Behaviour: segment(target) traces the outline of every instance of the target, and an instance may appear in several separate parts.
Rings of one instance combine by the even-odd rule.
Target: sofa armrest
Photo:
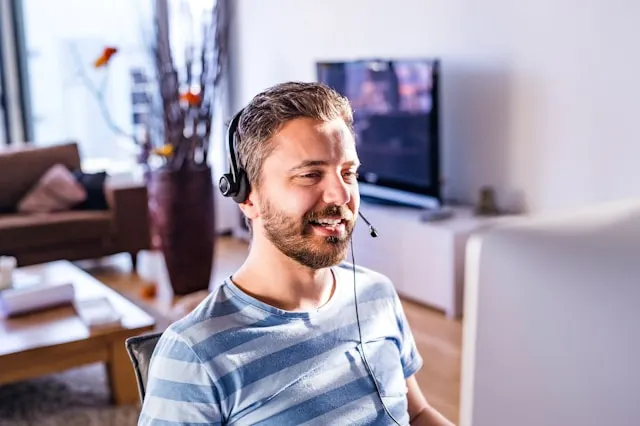
[[[150,249],[151,243],[148,201],[148,195],[146,186],[139,184],[110,184],[105,187],[106,198],[110,209],[114,217],[115,236],[117,247],[120,251],[134,253],[140,250]]]

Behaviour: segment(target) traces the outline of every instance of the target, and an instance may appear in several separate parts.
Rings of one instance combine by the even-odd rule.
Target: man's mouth
[[[323,234],[338,235],[345,231],[346,219],[336,218],[320,218],[318,219],[308,221],[315,229],[319,230]]]

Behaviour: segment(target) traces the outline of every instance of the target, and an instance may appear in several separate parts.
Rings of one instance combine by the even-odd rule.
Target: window
[[[30,113],[29,119],[33,133],[33,144],[49,145],[71,140],[79,144],[85,167],[89,169],[106,169],[114,173],[134,165],[137,146],[132,137],[134,129],[131,95],[131,80],[132,70],[141,68],[149,57],[145,50],[145,34],[148,38],[152,22],[152,0],[112,0],[106,3],[82,0],[21,0],[27,75],[22,76],[28,86]],[[112,61],[109,68],[97,68],[92,65],[106,46],[118,47],[118,59]]]
[[[28,118],[35,145],[50,145],[73,139],[79,144],[83,161],[83,168],[91,170],[106,170],[113,173],[130,171],[135,165],[138,147],[132,135],[140,135],[141,123],[146,113],[146,86],[154,74],[151,49],[155,0],[113,0],[102,2],[79,0],[21,0],[22,25],[26,58],[26,75],[22,76],[28,86],[29,114]],[[198,19],[200,15],[214,6],[216,0],[168,0],[170,23],[170,35],[174,59],[177,66],[183,65],[185,36],[200,29]],[[107,46],[119,49],[107,68],[97,68],[92,65]],[[183,20],[185,13],[194,16],[195,21],[190,24]],[[214,127],[219,128],[220,118],[216,118]]]

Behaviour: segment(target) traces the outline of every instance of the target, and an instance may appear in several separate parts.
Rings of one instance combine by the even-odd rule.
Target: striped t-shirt
[[[168,328],[157,345],[150,366],[146,394],[138,425],[386,425],[394,423],[387,416],[362,358],[354,301],[352,265],[346,263],[332,268],[336,281],[335,291],[330,301],[318,309],[308,312],[294,312],[278,309],[249,296],[228,279],[205,299],[195,310]],[[419,369],[422,362],[396,292],[389,278],[368,269],[356,267],[357,302],[366,357],[374,373],[387,408],[401,424],[408,424],[406,379]]]

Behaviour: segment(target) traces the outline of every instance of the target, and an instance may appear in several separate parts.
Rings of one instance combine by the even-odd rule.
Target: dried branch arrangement
[[[154,0],[153,40],[149,49],[155,74],[154,89],[151,94],[150,107],[144,137],[129,134],[116,124],[105,104],[106,71],[101,85],[97,88],[80,68],[79,74],[83,82],[92,93],[108,126],[118,135],[131,137],[142,149],[143,163],[150,154],[155,154],[165,159],[163,167],[175,170],[206,165],[208,158],[212,119],[227,67],[230,12],[230,0],[212,0],[211,16],[201,19],[201,41],[189,40],[184,50],[184,63],[179,68],[174,60],[169,27],[170,19],[167,0]],[[94,62],[94,68],[107,68],[118,51],[117,47],[110,46],[104,48],[101,54]],[[79,56],[74,50],[77,62]]]
[[[168,14],[166,10],[166,2],[156,0],[155,27],[156,31],[155,38],[157,42],[153,50],[162,109],[165,146],[171,146],[167,164],[174,169],[205,162],[208,156],[211,126],[214,104],[220,88],[227,64],[228,52],[229,15],[228,6],[229,0],[214,0],[211,19],[205,21],[202,27],[202,38],[198,52],[192,43],[186,47],[185,56],[184,79],[180,78],[173,60],[169,36]]]

